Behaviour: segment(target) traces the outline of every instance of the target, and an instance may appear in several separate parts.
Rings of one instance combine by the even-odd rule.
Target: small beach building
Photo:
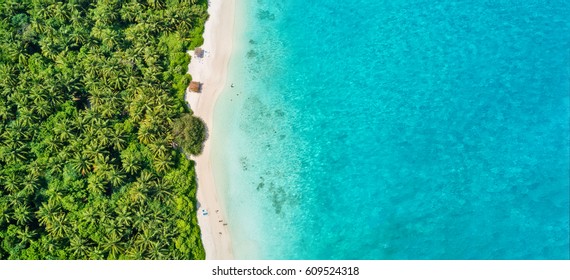
[[[204,50],[201,48],[200,47],[196,47],[194,51],[194,53],[195,57],[202,58],[204,55]]]
[[[201,89],[201,83],[196,81],[192,81],[189,86],[190,87],[188,87],[190,91],[194,92],[199,93]]]

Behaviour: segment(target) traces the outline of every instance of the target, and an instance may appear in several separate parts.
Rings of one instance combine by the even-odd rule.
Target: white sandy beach
[[[195,81],[203,83],[201,93],[187,92],[186,99],[194,113],[205,121],[211,138],[213,127],[213,115],[216,102],[226,83],[227,70],[232,50],[233,40],[235,0],[210,0],[208,11],[209,17],[205,25],[203,49],[205,53],[203,58],[193,57],[189,67],[189,72]],[[208,139],[205,143],[204,149],[202,154],[192,159],[196,161],[196,168],[198,184],[197,197],[199,205],[198,220],[206,253],[206,259],[232,259],[233,255],[230,236],[228,230],[224,209],[214,181],[211,157],[211,146],[212,140]],[[207,211],[208,215],[203,215],[203,210]]]

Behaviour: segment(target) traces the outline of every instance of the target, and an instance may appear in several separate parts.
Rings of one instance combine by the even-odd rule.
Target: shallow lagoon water
[[[366,0],[347,1],[325,0],[311,2],[295,0],[281,1],[249,0],[240,3],[237,40],[226,88],[216,107],[213,144],[216,183],[223,193],[236,259],[569,259],[570,25],[570,1],[388,1]]]

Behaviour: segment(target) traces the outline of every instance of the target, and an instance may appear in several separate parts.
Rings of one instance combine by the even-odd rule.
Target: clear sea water
[[[228,84],[216,108],[213,134],[217,183],[223,192],[236,258],[245,259],[569,259],[570,81],[570,1],[540,0],[449,0],[445,1],[363,0],[342,1],[336,0],[239,0],[237,43],[231,63]]]

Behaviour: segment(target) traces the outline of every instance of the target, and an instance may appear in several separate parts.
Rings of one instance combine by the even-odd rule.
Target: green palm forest
[[[197,225],[195,196],[196,188],[194,165],[186,156],[199,153],[205,136],[205,125],[185,106],[183,95],[191,78],[186,72],[190,57],[184,52],[202,43],[202,33],[207,14],[207,0],[74,0],[66,1],[44,0],[0,0],[0,259],[203,259],[205,255]]]

